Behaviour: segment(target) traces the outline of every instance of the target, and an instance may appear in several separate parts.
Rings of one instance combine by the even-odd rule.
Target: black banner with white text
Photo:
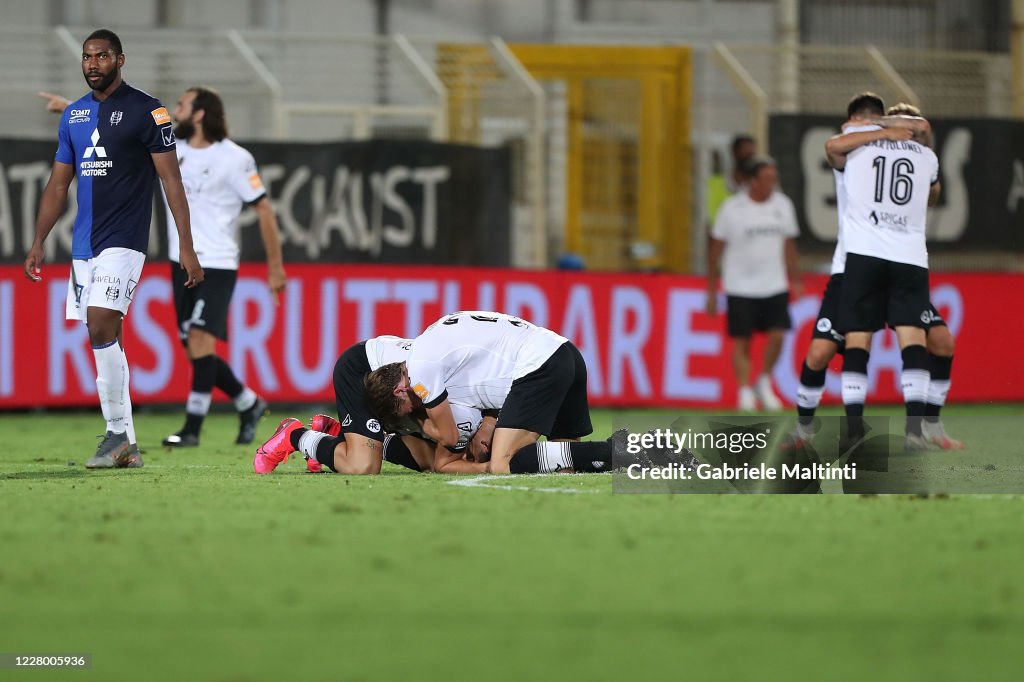
[[[1024,237],[1021,227],[1024,222],[1024,122],[990,119],[931,119],[935,147],[939,160],[942,191],[938,205],[929,210],[927,232],[930,250],[1024,251]],[[835,191],[833,174],[825,159],[824,146],[829,137],[839,132],[840,118],[816,115],[774,115],[770,122],[770,152],[778,161],[781,187],[796,207],[801,229],[800,246],[810,251],[832,250],[837,234]]]
[[[509,151],[416,140],[373,140],[357,142],[308,143],[270,142],[240,143],[254,155],[276,211],[286,263],[309,262],[368,262],[453,265],[509,266],[510,262],[511,178]],[[21,264],[32,241],[40,197],[50,173],[56,141],[0,139],[0,263]],[[66,210],[46,242],[47,262],[70,260],[72,225],[77,205],[73,185]],[[243,262],[265,260],[254,209],[245,209],[239,220]],[[148,256],[152,261],[167,257],[164,209],[161,200],[155,205]]]

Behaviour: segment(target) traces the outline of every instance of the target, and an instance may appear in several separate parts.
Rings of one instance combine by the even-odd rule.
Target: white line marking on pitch
[[[557,488],[541,488],[519,485],[492,485],[487,482],[508,479],[517,479],[517,475],[485,475],[466,479],[459,479],[446,482],[450,485],[501,490],[518,490],[530,492],[557,493],[582,493],[587,494],[605,492],[601,490],[587,489]],[[541,474],[530,477],[535,478],[539,476],[565,476],[565,474]]]

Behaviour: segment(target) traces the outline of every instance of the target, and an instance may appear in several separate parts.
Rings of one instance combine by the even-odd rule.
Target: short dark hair
[[[218,142],[228,137],[228,130],[223,102],[219,94],[211,88],[200,86],[188,88],[188,92],[196,93],[192,105],[192,111],[203,110],[205,114],[202,123],[204,136],[213,141]]]
[[[761,169],[766,166],[777,166],[775,159],[767,155],[755,155],[744,165],[743,171],[746,177],[751,178],[755,177]]]
[[[731,143],[731,153],[735,159],[737,151],[741,145],[747,143],[756,144],[755,139],[750,134],[742,133],[734,136]]]
[[[380,422],[385,430],[394,431],[399,420],[398,411],[401,403],[393,391],[403,378],[404,362],[397,362],[384,365],[366,375],[363,382],[365,399],[370,414]]]
[[[83,41],[83,44],[92,40],[105,40],[109,42],[117,55],[123,54],[122,45],[121,41],[117,34],[108,29],[102,28],[94,31]]]
[[[851,118],[858,114],[864,114],[880,116],[885,116],[885,107],[882,98],[878,95],[869,91],[865,91],[854,96],[850,101],[847,108],[847,117]]]

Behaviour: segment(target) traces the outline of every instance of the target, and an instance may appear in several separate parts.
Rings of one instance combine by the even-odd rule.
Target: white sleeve
[[[931,151],[931,156],[934,160],[934,166],[932,174],[930,181],[931,184],[935,184],[939,179],[939,162],[937,156]]]
[[[251,203],[267,193],[259,175],[255,161],[251,154],[246,150],[239,148],[238,158],[233,162],[229,181],[233,190],[237,193],[244,203]]]
[[[794,205],[790,198],[784,194],[780,194],[783,199],[784,208],[783,225],[784,235],[788,238],[795,238],[799,236],[799,228]]]
[[[716,216],[711,232],[712,237],[721,241],[728,241],[730,233],[731,221],[731,202],[727,199],[720,208]]]
[[[436,406],[447,398],[446,386],[444,380],[444,367],[442,363],[431,360],[425,360],[418,357],[414,347],[413,352],[407,361],[407,367],[410,385],[413,391],[428,409]]]

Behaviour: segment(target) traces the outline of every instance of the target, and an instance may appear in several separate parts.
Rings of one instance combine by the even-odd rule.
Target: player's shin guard
[[[128,391],[126,380],[126,362],[124,354],[118,342],[115,340],[107,344],[92,348],[96,365],[97,373],[96,383],[102,412],[107,422],[106,429],[114,433],[125,433],[127,428],[126,419],[126,398]]]
[[[953,356],[945,357],[933,355],[929,355],[929,367],[930,377],[927,401],[925,408],[925,416],[926,420],[933,423],[939,421],[941,410],[946,400],[951,384],[951,368],[953,361]]]
[[[844,358],[842,373],[842,398],[847,419],[847,436],[851,439],[858,439],[864,435],[863,416],[868,384],[867,370],[869,357],[869,353],[866,349],[854,348],[847,348]]]
[[[212,391],[216,376],[216,362],[217,358],[214,354],[192,359],[193,373],[192,384],[186,405],[186,420],[183,432],[193,434],[198,436],[203,422],[209,411],[212,398]]]
[[[810,424],[820,403],[825,387],[827,368],[816,370],[811,369],[805,361],[801,370],[799,387],[797,397],[797,407],[800,424]]]
[[[404,467],[420,473],[422,469],[413,456],[407,445],[399,435],[391,434],[385,437],[383,448],[383,458],[384,460]]]
[[[925,406],[929,393],[929,366],[926,348],[922,345],[909,345],[902,350],[903,369],[901,375],[901,383],[906,409],[907,423],[906,432],[910,435],[921,436],[921,423],[925,413]]]

